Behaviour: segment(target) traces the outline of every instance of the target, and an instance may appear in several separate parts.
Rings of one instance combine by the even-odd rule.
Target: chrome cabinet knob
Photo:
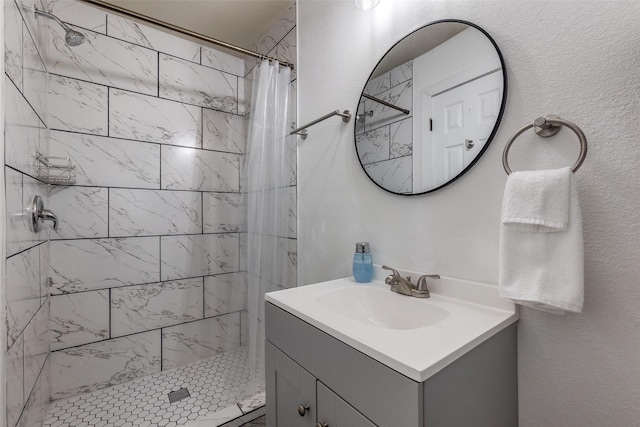
[[[309,409],[309,405],[308,404],[304,405],[303,404],[299,404],[298,407],[298,412],[300,416],[304,416]]]
[[[475,143],[473,140],[469,139],[465,139],[465,147],[468,149],[470,149],[474,147]]]

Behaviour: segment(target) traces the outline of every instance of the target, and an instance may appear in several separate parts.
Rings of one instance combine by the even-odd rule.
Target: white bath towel
[[[582,312],[584,294],[583,240],[581,215],[577,192],[573,179],[573,173],[569,167],[557,170],[514,172],[508,176],[503,202],[500,237],[499,287],[501,296],[523,305],[562,315],[565,311]]]

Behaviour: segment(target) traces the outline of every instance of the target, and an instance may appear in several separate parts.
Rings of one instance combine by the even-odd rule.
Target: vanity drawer
[[[315,377],[352,406],[380,427],[415,426],[423,426],[423,386],[391,369],[272,304],[266,302],[266,339],[276,347],[306,369]]]

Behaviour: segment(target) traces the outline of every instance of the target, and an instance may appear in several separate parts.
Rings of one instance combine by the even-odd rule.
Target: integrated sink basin
[[[342,288],[331,290],[317,296],[316,299],[319,304],[338,315],[366,324],[386,329],[405,330],[422,328],[439,322],[447,318],[451,313],[426,299],[411,298],[393,293],[388,289],[381,289],[376,286],[346,286]]]
[[[441,280],[429,280],[430,298],[416,298],[395,293],[384,282],[386,273],[377,265],[374,270],[374,281],[362,285],[350,277],[290,289],[267,293],[265,297],[266,301],[306,322],[396,371],[418,382],[422,382],[495,334],[518,320],[518,316],[515,304],[500,297],[496,285],[482,283],[441,276]],[[418,277],[422,273],[400,270],[402,276]]]

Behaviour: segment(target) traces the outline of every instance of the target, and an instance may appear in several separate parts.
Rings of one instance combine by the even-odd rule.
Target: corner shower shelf
[[[72,163],[70,158],[45,156],[38,152],[37,151],[35,156],[38,163],[36,172],[37,178],[48,184],[57,185],[70,185],[75,184],[76,180],[75,166]]]

